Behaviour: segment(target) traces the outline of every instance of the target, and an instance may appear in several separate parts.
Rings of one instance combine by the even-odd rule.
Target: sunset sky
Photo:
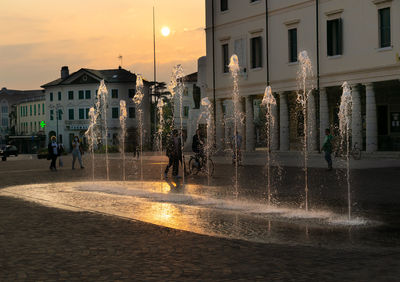
[[[118,56],[123,55],[123,67],[135,73],[142,73],[146,79],[152,80],[153,74],[152,11],[153,2],[156,8],[157,63],[158,80],[168,81],[173,66],[179,63],[183,65],[186,73],[195,72],[198,57],[205,55],[205,7],[204,0],[70,0],[66,1],[44,0],[0,0],[0,88],[5,87],[12,89],[38,89],[41,85],[60,77],[60,66],[68,65],[71,73],[83,67],[87,68],[102,69],[117,68],[120,62]],[[163,37],[160,30],[164,26],[168,26],[171,30],[169,37]]]

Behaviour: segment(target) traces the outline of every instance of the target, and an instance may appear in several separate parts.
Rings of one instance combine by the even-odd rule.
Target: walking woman
[[[73,160],[72,165],[72,169],[74,169],[74,165],[75,165],[76,158],[78,158],[79,163],[82,170],[84,168],[81,155],[82,155],[82,148],[80,143],[79,138],[78,136],[75,136],[73,141],[72,143],[73,151],[72,149]]]
[[[48,159],[51,160],[50,169],[50,170],[55,171],[57,171],[56,166],[56,161],[59,154],[59,149],[58,145],[56,141],[56,136],[52,136],[51,139],[51,140],[48,146]]]

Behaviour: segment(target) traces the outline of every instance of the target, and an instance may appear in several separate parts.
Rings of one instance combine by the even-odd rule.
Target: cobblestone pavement
[[[398,245],[380,250],[362,249],[332,249],[315,247],[262,244],[204,236],[94,213],[65,211],[41,206],[12,198],[0,197],[0,281],[116,281],[120,280],[141,281],[317,281],[399,281],[400,273],[400,253]],[[0,188],[20,184],[87,180],[91,178],[90,165],[84,170],[72,170],[65,168],[56,173],[49,172],[47,161],[27,160],[0,163]],[[378,171],[375,176],[375,181],[369,184],[361,180],[371,172],[367,171],[356,176],[360,189],[365,189],[365,206],[374,205],[369,198],[376,198],[376,206],[390,206],[382,213],[391,211],[392,229],[398,230],[398,210],[395,206],[399,188],[395,181],[398,169]],[[156,177],[159,164],[146,164],[145,177]],[[379,188],[381,192],[377,198],[371,191],[371,187],[383,180],[388,180]],[[225,182],[231,175],[219,176],[215,180],[216,184]],[[243,171],[247,179],[252,178],[253,167]],[[118,180],[119,174],[115,168],[110,177]],[[130,174],[130,178],[137,178],[136,174]]]

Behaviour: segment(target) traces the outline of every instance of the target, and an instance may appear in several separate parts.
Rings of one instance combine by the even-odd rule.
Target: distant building
[[[135,106],[132,100],[136,93],[136,75],[124,69],[96,70],[83,68],[69,75],[69,68],[64,66],[61,70],[61,78],[41,86],[45,89],[46,109],[46,135],[48,141],[50,136],[58,136],[58,139],[62,141],[67,151],[71,150],[73,137],[77,135],[86,142],[84,135],[89,125],[89,109],[95,106],[97,91],[100,84],[101,80],[105,81],[109,94],[108,103],[107,120],[108,134],[107,138],[110,145],[117,145],[120,131],[120,100],[126,100],[128,117],[127,120],[128,138],[131,142],[136,142],[137,138],[138,119]],[[145,141],[149,139],[150,131],[150,102],[149,83],[144,81],[143,115],[144,120],[143,124]]]
[[[274,110],[275,126],[273,130],[272,149],[282,151],[297,150],[301,149],[304,119],[297,108],[296,95],[298,88],[297,74],[299,69],[298,53],[306,49],[311,60],[314,74],[311,79],[315,89],[308,102],[311,115],[309,126],[309,150],[318,150],[324,137],[324,131],[328,127],[336,131],[338,126],[338,107],[342,91],[341,86],[344,81],[348,81],[353,91],[352,141],[368,152],[381,151],[400,151],[400,23],[400,1],[384,0],[369,0],[359,1],[337,0],[316,1],[296,0],[206,0],[207,81],[209,97],[216,96],[216,122],[217,148],[223,148],[233,133],[232,125],[229,121],[232,116],[232,81],[228,66],[230,57],[234,54],[238,55],[241,70],[239,80],[241,110],[246,114],[244,124],[238,129],[243,137],[246,150],[251,151],[266,144],[261,137],[265,136],[262,111],[260,104],[267,84],[271,86],[278,103]]]
[[[42,90],[30,90],[26,91],[18,90],[13,90],[5,88],[0,89],[0,144],[9,143],[9,137],[18,134],[19,126],[17,119],[18,114],[16,109],[18,104],[27,99],[39,96],[43,96],[44,94]]]
[[[198,72],[187,75],[183,78],[184,84],[184,91],[182,99],[182,122],[185,139],[185,150],[191,150],[192,137],[198,128],[206,128],[206,123],[205,119],[201,119],[201,111],[203,110],[201,106],[201,99],[206,98],[206,86],[205,82],[206,76],[206,57],[201,57],[198,61]],[[175,94],[174,101],[174,115],[175,127],[180,129],[180,102],[179,97]]]

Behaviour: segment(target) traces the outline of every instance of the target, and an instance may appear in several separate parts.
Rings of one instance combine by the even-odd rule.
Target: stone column
[[[361,150],[362,148],[362,127],[361,106],[361,102],[359,89],[357,85],[351,85],[352,91],[352,126],[351,124],[352,132],[352,145],[353,147],[356,142]]]
[[[279,92],[280,100],[280,151],[289,151],[289,116],[287,98],[287,94],[283,92],[281,92],[280,94]]]
[[[321,145],[321,148],[325,138],[325,130],[330,127],[329,120],[329,114],[328,99],[327,95],[326,88],[321,88],[320,91],[320,147]]]
[[[377,118],[377,112],[376,105],[374,88],[372,83],[365,84],[366,87],[366,152],[373,152],[377,151],[378,147],[378,141]]]
[[[221,99],[217,99],[216,102],[216,119],[215,123],[216,127],[215,129],[216,139],[216,144],[217,150],[221,150],[224,149],[225,129],[224,118],[224,114],[222,109],[222,105],[223,101]]]
[[[271,105],[271,113],[273,121],[273,124],[271,128],[271,148],[273,151],[277,151],[279,148],[279,123],[278,108],[278,104],[274,105]],[[276,95],[275,96],[277,99]]]
[[[316,107],[315,100],[314,91],[309,94],[308,101],[307,106],[308,104],[307,114],[308,134],[308,150],[311,151],[316,151],[317,149],[317,136],[316,115]]]
[[[255,147],[255,135],[254,116],[253,103],[253,99],[251,96],[247,96],[245,101],[246,117],[245,122],[246,120],[246,139],[245,137],[246,143],[246,152],[250,152],[254,151]]]

